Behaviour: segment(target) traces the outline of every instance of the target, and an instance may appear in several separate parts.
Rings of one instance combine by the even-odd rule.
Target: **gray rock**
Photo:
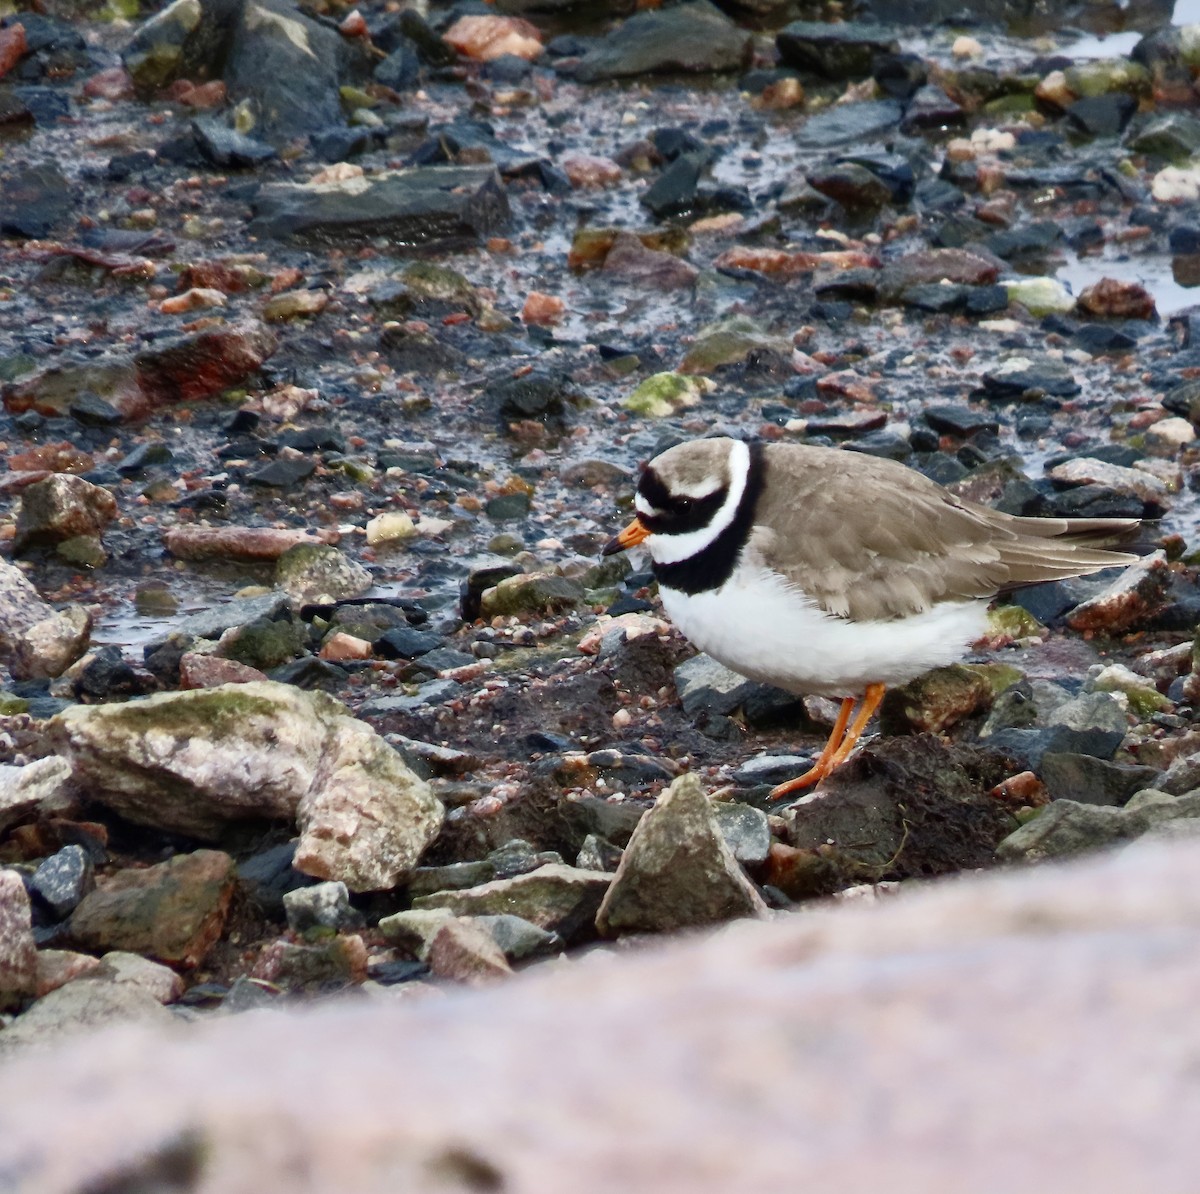
[[[249,227],[253,235],[324,245],[367,243],[382,236],[392,243],[448,247],[479,243],[505,230],[510,218],[507,196],[493,166],[434,166],[386,172],[344,182],[314,186],[286,183],[264,185],[254,202],[255,217]]]
[[[475,860],[430,867],[416,867],[409,876],[407,886],[410,897],[426,895],[441,891],[462,890],[486,883],[496,878],[495,869],[489,860]]]
[[[739,708],[756,688],[756,684],[704,654],[699,654],[679,665],[674,672],[674,680],[684,712],[691,717],[704,713],[728,714]]]
[[[642,818],[629,843],[595,920],[600,933],[610,936],[639,931],[664,932],[741,917],[766,915],[766,905],[739,865],[719,829],[710,804],[695,774],[681,775]]]
[[[326,604],[360,596],[372,588],[373,578],[368,570],[346,556],[335,547],[321,544],[304,544],[291,547],[278,558],[274,581],[286,594],[291,604],[297,607],[308,604]]]
[[[780,754],[782,755],[761,755],[748,760],[735,770],[732,775],[734,782],[742,786],[749,787],[766,784],[774,785],[794,778],[804,773],[811,766],[812,760],[809,756]]]
[[[73,800],[70,785],[71,767],[67,760],[54,756],[47,756],[22,766],[0,765],[0,831],[35,812],[63,811]]]
[[[608,873],[585,871],[559,864],[549,864],[529,873],[509,879],[499,880],[459,892],[443,892],[421,897],[413,901],[413,910],[420,911],[444,909],[455,915],[483,915],[510,914],[520,916],[544,929],[556,932],[568,942],[588,937],[604,894],[613,878]]]
[[[395,713],[415,713],[454,699],[463,693],[463,686],[457,682],[449,679],[435,679],[419,685],[414,695],[403,695],[393,694],[369,699],[359,706],[359,714],[363,717],[380,717]]]
[[[1123,806],[1136,791],[1157,786],[1164,773],[1152,767],[1118,764],[1083,754],[1047,753],[1042,757],[1038,774],[1053,800],[1065,799],[1087,804],[1111,806]]]
[[[577,868],[596,871],[615,872],[620,862],[623,852],[622,848],[612,844],[604,838],[594,833],[588,833],[581,845],[574,864]]]
[[[32,1047],[47,1047],[57,1044],[69,1035],[107,1030],[121,1023],[138,1022],[150,1025],[171,1025],[175,1018],[155,996],[136,983],[106,981],[87,977],[66,984],[39,999],[0,1034],[0,1056],[7,1056]]]
[[[1052,801],[1038,816],[1024,824],[997,846],[997,856],[1006,861],[1038,861],[1081,853],[1140,837],[1151,829],[1171,821],[1200,817],[1200,790],[1179,797],[1154,789],[1145,789],[1132,796],[1124,807],[1101,806],[1064,800]]]
[[[201,80],[212,76],[227,49],[231,29],[242,6],[240,0],[175,0],[170,5],[150,17],[141,24],[123,53],[124,64],[139,91],[146,96],[181,78]]]
[[[56,919],[61,919],[70,914],[88,892],[92,890],[95,883],[93,862],[87,851],[81,845],[67,845],[40,864],[31,879],[31,888],[51,911]]]
[[[27,486],[22,492],[13,549],[17,555],[32,547],[49,546],[82,536],[98,538],[118,515],[117,501],[108,490],[73,474],[55,474]]]
[[[561,951],[565,944],[559,934],[544,929],[520,917],[507,914],[477,916],[474,922],[487,931],[508,960],[514,962],[553,954]]]
[[[1063,725],[1032,729],[1003,729],[995,732],[985,740],[989,748],[1012,757],[1029,769],[1038,770],[1044,756],[1054,753],[1085,755],[1100,759],[1111,759],[1123,741],[1124,733],[1097,728],[1075,730]]]
[[[0,660],[8,666],[16,679],[58,676],[86,651],[91,627],[91,616],[79,606],[59,613],[41,598],[32,584],[21,571],[8,562],[0,559]]]
[[[1183,162],[1200,152],[1200,121],[1195,116],[1182,112],[1168,112],[1149,121],[1139,129],[1135,129],[1126,140],[1134,152],[1149,154],[1176,162]]]
[[[1036,391],[1052,396],[1069,397],[1079,393],[1081,388],[1068,366],[1058,359],[1039,354],[1014,355],[984,374],[982,380],[985,395],[994,400],[1018,399],[1028,391]]]
[[[1122,703],[1114,694],[1103,692],[1082,693],[1064,702],[1051,711],[1046,719],[1049,726],[1062,726],[1075,731],[1101,730],[1112,733],[1120,732],[1123,737],[1128,727],[1128,718]]]
[[[738,862],[748,866],[759,865],[766,861],[772,840],[767,814],[759,808],[734,801],[713,801],[710,806],[715,823],[725,842]]]
[[[846,104],[828,108],[812,116],[798,131],[796,138],[798,145],[808,149],[822,149],[850,143],[858,145],[882,140],[897,127],[905,111],[900,104],[890,99]]]
[[[453,919],[455,914],[447,908],[413,909],[402,911],[380,919],[378,927],[385,939],[423,960],[429,945],[440,928]]]
[[[173,628],[173,634],[182,638],[217,639],[226,630],[263,619],[274,621],[288,610],[289,604],[286,594],[276,591],[251,597],[237,597],[181,619]]]
[[[686,0],[686,2],[660,11],[646,11],[629,18],[585,54],[573,73],[580,82],[596,82],[611,79],[667,71],[703,72],[737,70],[748,64],[753,38],[707,0]]]
[[[246,0],[235,26],[223,75],[233,101],[247,101],[256,118],[254,132],[279,148],[292,139],[344,124],[338,87],[348,75],[348,45],[333,26],[322,24],[285,0]],[[361,73],[366,76],[365,61]]]
[[[360,928],[364,918],[350,905],[349,892],[345,884],[339,881],[328,881],[293,890],[284,894],[282,898],[289,928],[296,932],[302,933],[311,928],[324,928],[334,930]]]
[[[20,875],[16,871],[0,868],[0,1011],[13,1006],[35,993],[37,982],[36,943],[32,932],[30,902]],[[0,1033],[1,1043],[8,1033]]]
[[[171,968],[134,953],[123,951],[111,951],[103,955],[96,970],[89,972],[91,977],[115,983],[127,983],[137,986],[163,1004],[172,1003],[184,993],[184,983],[181,977]]]
[[[326,695],[266,681],[158,695],[120,705],[74,706],[53,719],[49,734],[94,799],[135,822],[211,840],[229,823],[249,818],[296,819],[301,831],[294,866],[315,878],[342,880],[352,891],[390,889],[408,873],[441,827],[444,810],[429,788],[371,728],[347,715],[343,706]]]
[[[191,123],[198,149],[212,164],[223,167],[251,168],[271,160],[277,156],[276,151],[271,145],[244,134],[224,124],[218,118],[197,118]]]

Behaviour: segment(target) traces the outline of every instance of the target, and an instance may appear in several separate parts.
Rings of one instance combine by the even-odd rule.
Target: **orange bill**
[[[605,556],[617,553],[639,544],[651,534],[639,518],[635,517],[620,533],[606,544],[602,552]]]

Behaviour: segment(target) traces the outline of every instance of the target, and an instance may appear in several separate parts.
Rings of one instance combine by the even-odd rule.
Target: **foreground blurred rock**
[[[415,1189],[602,1192],[619,1188],[735,1192],[776,1188],[799,1172],[815,1187],[982,1194],[1018,1189],[1183,1190],[1192,1188],[1197,1087],[1185,1063],[1200,1043],[1191,1012],[1200,975],[1200,843],[1146,843],[1089,863],[946,883],[878,905],[835,908],[733,926],[711,936],[617,959],[605,954],[471,996],[387,1006],[341,1005],[312,1016],[241,1016],[183,1032],[146,1027],[99,1030],[53,1053],[30,1054],[3,1064],[4,1086],[22,1096],[0,1101],[0,1181],[18,1194],[167,1187],[204,1192]]]

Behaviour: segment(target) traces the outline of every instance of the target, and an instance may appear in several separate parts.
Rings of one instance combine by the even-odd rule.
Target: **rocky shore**
[[[1200,281],[1200,29],[1163,4],[1080,5],[1039,22],[1023,5],[984,5],[969,25],[941,4],[869,5],[845,20],[790,4],[555,5],[295,6],[280,0],[181,0],[156,13],[113,4],[102,10],[50,6],[0,17],[0,716],[0,1052],[6,1059],[95,1023],[198,1021],[345,992],[396,1000],[497,981],[565,954],[620,952],[620,939],[810,909],[815,898],[885,900],[932,877],[1058,858],[1200,825],[1200,542],[1200,322],[1189,289]],[[964,496],[1019,514],[1145,518],[1141,558],[1131,569],[1022,591],[998,606],[974,657],[888,694],[877,737],[815,794],[781,808],[766,798],[821,743],[837,707],[746,681],[691,650],[663,618],[648,570],[599,550],[626,518],[638,465],[674,442],[710,433],[823,444],[900,459]]]

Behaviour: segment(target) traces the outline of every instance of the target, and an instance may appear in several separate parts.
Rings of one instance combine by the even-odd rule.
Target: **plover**
[[[846,759],[882,700],[885,689],[957,660],[985,633],[987,605],[997,594],[1044,581],[1068,578],[1131,563],[1136,556],[1104,548],[1133,535],[1139,520],[1016,517],[955,496],[934,481],[894,461],[835,449],[711,438],[679,444],[653,459],[639,478],[634,520],[603,548],[606,555],[646,542],[664,608],[678,629],[701,650],[738,673],[793,693],[841,698],[840,710],[830,738],[810,771],[772,790],[775,799],[817,783]]]

